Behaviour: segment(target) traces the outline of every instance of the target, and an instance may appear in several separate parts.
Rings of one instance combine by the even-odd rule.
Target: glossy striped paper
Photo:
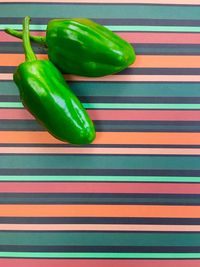
[[[0,267],[11,267],[39,266],[46,267],[90,267],[97,266],[112,267],[153,267],[195,267],[200,266],[200,17],[200,0],[168,0],[120,0],[60,0],[56,1],[40,0],[25,1],[21,0],[0,1],[0,235]],[[24,108],[20,100],[18,91],[12,80],[12,75],[16,68],[24,59],[21,41],[4,33],[3,29],[8,26],[21,30],[21,22],[24,15],[32,16],[31,29],[33,34],[44,35],[48,19],[59,17],[87,17],[93,19],[111,29],[129,42],[136,48],[137,60],[132,66],[118,74],[101,78],[87,78],[64,74],[71,87],[84,104],[95,124],[97,132],[97,137],[93,144],[86,146],[75,146],[58,141],[48,134]],[[39,58],[47,58],[46,51],[34,43],[33,47]]]

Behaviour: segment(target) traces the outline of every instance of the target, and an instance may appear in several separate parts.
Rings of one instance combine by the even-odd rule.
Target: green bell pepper
[[[78,99],[70,89],[66,83],[62,75],[52,63],[48,60],[37,60],[37,59],[30,45],[29,30],[29,25],[30,17],[26,16],[23,21],[23,44],[26,61],[20,64],[15,72],[13,77],[15,82],[19,89],[22,102],[24,105],[37,120],[39,122],[45,127],[47,131],[59,140],[66,141],[75,144],[87,144],[92,142],[95,137],[95,131],[93,123],[82,105]]]
[[[133,47],[127,42],[105,27],[91,20],[84,18],[76,18],[72,19],[54,19],[49,21],[47,26],[46,37],[30,36],[32,40],[43,45],[47,46],[49,59],[64,73],[69,73],[78,75],[95,77],[108,75],[116,73],[126,68],[135,61],[135,53]],[[22,34],[19,32],[12,29],[5,29],[6,32],[14,36],[21,38]]]

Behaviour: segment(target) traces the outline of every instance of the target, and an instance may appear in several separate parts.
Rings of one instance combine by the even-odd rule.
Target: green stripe
[[[149,232],[145,233],[137,232],[120,232],[120,234],[117,232],[51,232],[43,232],[31,231],[29,232],[14,231],[10,232],[0,232],[0,245],[16,245],[29,246],[27,245],[36,246],[99,246],[150,246],[190,246],[194,247],[196,246],[200,246],[200,233],[162,233],[158,232],[154,233]]]
[[[175,109],[177,110],[182,109],[186,110],[195,109],[200,109],[200,104],[153,104],[127,103],[83,103],[83,106],[88,109],[170,109]],[[21,102],[0,102],[0,108],[22,108],[24,107]]]
[[[140,32],[200,32],[200,27],[196,26],[145,26],[147,25],[143,26],[139,25],[140,26],[134,25],[135,26],[130,26],[124,25],[126,26],[121,25],[113,26],[107,25],[103,25],[112,31],[118,31],[127,32],[125,31]],[[22,25],[20,24],[0,24],[0,30],[4,30],[6,28],[13,28],[17,30],[22,30]],[[30,29],[36,31],[46,30],[47,25],[40,25],[32,24],[31,26],[30,24]]]
[[[144,259],[142,258],[150,259],[148,258],[157,259],[199,259],[200,257],[200,253],[119,253],[121,252],[113,253],[100,253],[102,252],[97,253],[77,252],[79,253],[73,252],[69,252],[71,253],[65,252],[61,253],[57,252],[0,252],[0,257],[11,258],[103,258],[101,259],[107,258],[118,259],[123,258],[132,259],[130,258],[137,259]]]
[[[9,176],[0,176],[0,181],[84,181],[111,182],[109,181],[116,182],[176,182],[180,183],[184,182],[195,183],[199,183],[200,181],[200,177],[191,177],[165,176],[22,176],[18,176],[12,175],[14,176],[7,175]]]
[[[106,82],[102,83],[96,82],[70,82],[69,85],[78,96],[117,96],[129,96],[160,97],[200,97],[199,83],[139,83],[135,82],[129,83],[121,82],[123,83],[113,82]],[[0,81],[0,95],[20,95],[17,88],[13,81]]]
[[[38,7],[38,3],[25,3],[21,4],[14,3],[10,4],[5,4],[1,5],[1,9],[0,14],[3,17],[24,17],[29,13],[30,17],[47,18],[51,17],[54,18],[64,18],[73,17],[103,18],[136,18],[149,19],[153,18],[158,19],[186,19],[192,20],[199,19],[200,10],[200,6],[180,6],[172,5],[147,5],[143,4],[139,5],[129,4],[124,5],[102,4],[89,4],[85,5],[67,4],[43,4]]]
[[[76,155],[76,157],[73,155],[24,155],[18,154],[20,155],[0,155],[0,168],[15,169],[24,169],[28,168],[35,169],[73,169],[77,169],[77,173],[79,169],[139,169],[144,170],[144,169],[185,170],[200,170],[200,157],[194,156],[139,156],[124,156],[119,155],[115,156],[106,155]]]

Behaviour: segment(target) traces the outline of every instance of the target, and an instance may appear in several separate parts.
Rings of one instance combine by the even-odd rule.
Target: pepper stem
[[[40,36],[30,35],[30,40],[37,43],[41,44],[43,46],[47,47],[46,42],[46,38],[44,36]],[[22,33],[22,32],[9,28],[6,28],[4,31],[10,35],[16,37],[20,39],[22,39],[23,34]]]
[[[35,54],[32,49],[30,42],[29,31],[29,27],[30,17],[28,16],[26,16],[23,21],[23,34],[22,32],[23,45],[25,56],[26,61],[32,61],[37,60],[37,58]]]

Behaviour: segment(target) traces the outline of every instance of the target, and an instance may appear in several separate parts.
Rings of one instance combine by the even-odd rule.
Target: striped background
[[[124,0],[122,5],[120,0],[80,0],[76,1],[62,0],[4,1],[0,0],[0,266],[7,267],[65,267],[101,267],[128,267],[132,266],[143,267],[200,267],[200,15],[200,0]],[[20,30],[22,18],[26,15],[32,16],[31,29],[36,35],[43,35],[48,20],[57,17],[88,17],[108,27],[134,45],[137,55],[137,59],[133,66],[116,75],[99,78],[84,78],[65,74],[66,79],[84,104],[95,123],[97,134],[95,142],[91,145],[79,147],[63,143],[53,138],[36,123],[34,119],[23,107],[20,101],[18,91],[12,80],[12,74],[18,64],[24,60],[21,41],[5,34],[2,30],[8,26]],[[46,58],[46,51],[36,45],[32,45],[39,58]]]

